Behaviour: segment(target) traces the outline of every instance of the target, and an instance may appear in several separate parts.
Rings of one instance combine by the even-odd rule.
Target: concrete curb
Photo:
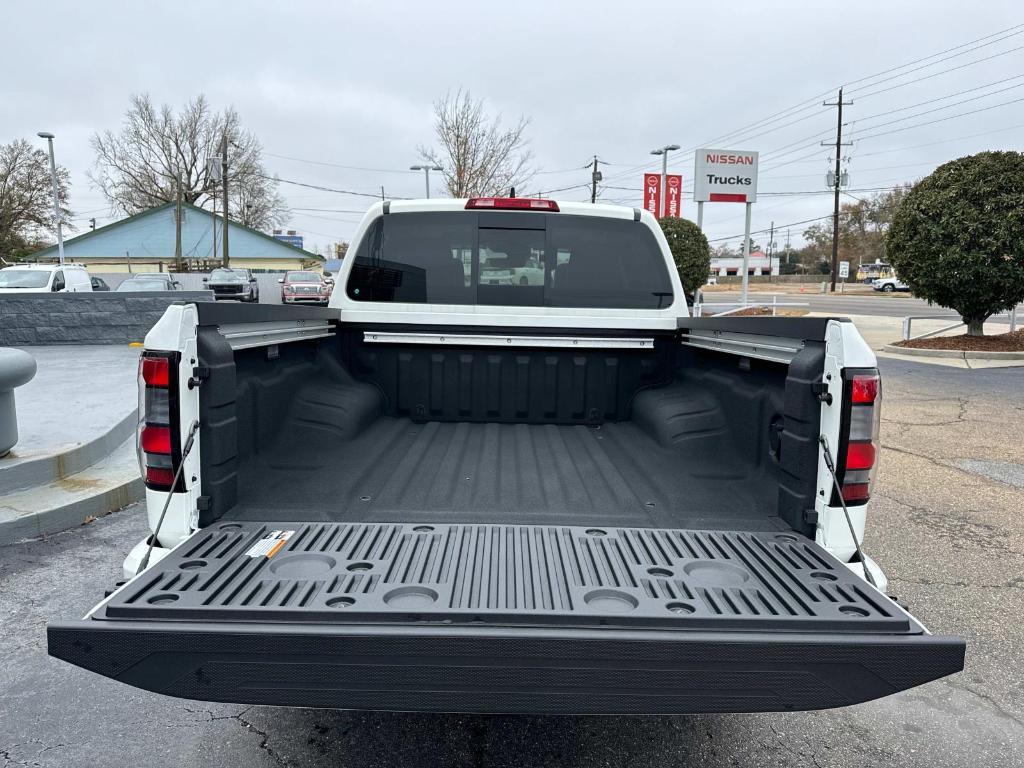
[[[0,496],[42,485],[81,472],[109,455],[131,437],[137,425],[138,419],[137,407],[103,435],[62,453],[43,457],[5,468],[0,465]]]
[[[88,517],[101,517],[142,499],[144,495],[144,485],[142,479],[138,477],[108,489],[101,493],[71,502],[65,505],[39,511],[33,514],[20,516],[13,519],[0,521],[0,547],[53,534],[83,525]]]
[[[967,351],[909,348],[888,344],[883,347],[882,351],[891,354],[922,357],[969,360],[990,360],[994,361],[1015,360],[1024,360],[1024,352],[1001,352]]]

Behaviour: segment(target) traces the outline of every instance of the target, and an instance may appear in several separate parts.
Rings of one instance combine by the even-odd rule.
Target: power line
[[[1024,123],[997,129],[961,136],[944,139],[936,141],[867,153],[859,153],[858,157],[867,157],[906,151],[908,150],[922,148],[962,140],[981,137],[1003,132],[1024,128]]]
[[[1024,82],[1018,84],[977,96],[955,102],[886,122],[860,129],[861,132],[913,119],[921,116],[975,101],[982,99],[1024,86]],[[864,120],[881,116],[908,109],[913,107],[904,107],[873,115],[854,121],[858,123]],[[853,126],[853,121],[847,125]],[[931,101],[942,100],[940,99],[935,99]],[[1022,77],[1023,75],[1019,75],[1016,77]],[[922,102],[925,104],[930,102]]]
[[[810,223],[832,218],[832,214],[826,215],[804,220],[776,225],[777,229]],[[723,237],[711,238],[708,239],[709,242],[717,242],[745,237],[743,233],[742,234]],[[769,227],[758,230],[751,230],[750,235],[761,234],[769,231]]]
[[[264,174],[260,174],[261,178],[277,181],[283,183],[317,190],[327,192],[379,199],[380,193],[370,193],[339,189],[281,178],[276,176],[269,176]],[[404,197],[390,196],[390,199],[412,199]]]
[[[853,126],[867,120],[939,101],[959,95],[972,92],[1023,77],[1024,73],[1015,76],[972,88],[949,94],[912,105],[897,108],[878,113],[844,123],[844,126]],[[815,145],[809,144],[801,146],[795,146],[810,140],[831,132],[830,128],[794,141],[789,144],[761,153],[761,159],[776,161],[782,157]],[[1024,86],[1024,82],[974,97],[945,105],[932,110],[928,110],[885,123],[859,129],[861,132],[896,123],[980,99],[993,95]],[[797,147],[787,152],[783,152],[791,147]],[[856,130],[852,134],[856,138]]]
[[[926,75],[911,81],[894,85],[887,88],[871,91],[865,94],[860,94],[857,98],[862,98],[897,89],[901,87],[972,66],[976,64],[984,62],[1024,49],[1024,45],[1007,50],[944,70]],[[870,87],[902,77],[913,72],[921,70],[939,63],[948,59],[941,60],[894,76],[863,87]]]
[[[868,80],[874,81],[849,90],[853,92],[869,88],[964,55],[1001,42],[1024,33],[1024,24],[1018,24],[974,40],[904,64],[846,84],[850,86]],[[931,60],[938,59],[908,71],[907,67]],[[897,70],[907,70],[882,79],[876,79],[894,72]]]
[[[857,141],[862,141],[868,139],[938,123],[953,119],[978,113],[1024,101],[1024,97],[966,112],[956,114],[921,123],[871,134],[864,136],[856,136]]]
[[[589,189],[591,185],[585,184],[576,184],[578,185],[569,186],[555,189],[540,191],[535,194],[540,195],[547,195],[556,192],[569,191],[582,188]]]
[[[380,173],[400,174],[407,175],[415,173],[407,169],[386,169],[347,165],[332,162],[302,158],[277,154],[268,152],[263,152],[268,156],[286,160],[314,165],[340,168],[344,169]]]
[[[883,112],[861,118],[859,120],[867,120],[882,115],[886,115],[905,110],[914,108],[957,96],[969,93],[1024,77],[1024,73],[1023,73],[982,85],[938,97],[914,104],[887,110]]]
[[[887,69],[847,82],[847,85],[866,83],[851,90],[859,91],[906,75],[1000,42],[1024,33],[1024,24],[1018,24],[999,31]],[[817,107],[816,100],[833,92],[829,89],[823,93],[735,130],[683,150],[670,165],[676,167],[685,160],[685,156],[701,146],[724,140],[736,140],[755,129]],[[919,79],[925,79],[983,62],[1019,50],[1015,48],[957,66]],[[621,178],[645,167],[645,163],[634,166],[608,177],[609,180]],[[877,93],[911,84],[914,80],[888,88],[861,94],[860,99]],[[882,79],[878,78],[930,60],[929,64]],[[771,131],[753,133],[742,140],[747,141],[757,138]],[[799,122],[814,115],[790,123]],[[816,102],[809,105],[808,101]]]

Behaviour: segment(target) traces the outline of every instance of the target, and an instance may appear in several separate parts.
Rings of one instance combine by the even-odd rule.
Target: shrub
[[[707,239],[695,223],[681,218],[663,218],[660,223],[671,252],[685,292],[690,295],[707,282],[710,270],[711,251]]]
[[[968,327],[968,335],[983,335],[983,324],[990,315],[1012,308],[1024,299],[1024,154],[1016,152],[985,152],[945,163],[914,186],[899,205],[887,235],[886,246],[889,259],[899,277],[909,285],[915,295],[958,312]]]

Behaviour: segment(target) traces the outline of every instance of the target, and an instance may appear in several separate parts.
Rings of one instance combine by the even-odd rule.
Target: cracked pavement
[[[868,704],[824,712],[643,718],[474,716],[344,712],[225,705],[168,698],[131,688],[47,657],[45,622],[84,615],[118,577],[124,553],[145,534],[144,508],[136,506],[47,540],[0,548],[0,755],[4,766],[373,766],[683,766],[910,766],[1024,766],[1024,633],[1020,630],[1024,596],[1024,490],[983,470],[987,462],[1024,466],[1024,368],[969,370],[881,359],[884,391],[881,471],[871,508],[866,550],[888,572],[892,590],[932,631],[965,636],[968,642],[967,668],[963,674]]]

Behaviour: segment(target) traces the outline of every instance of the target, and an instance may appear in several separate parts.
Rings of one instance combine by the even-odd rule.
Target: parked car
[[[125,280],[117,287],[115,292],[155,292],[180,290],[180,283],[168,274],[154,273],[152,274],[141,274]]]
[[[249,269],[241,268],[219,268],[213,270],[208,278],[202,279],[213,292],[216,300],[226,299],[247,302],[259,302],[259,289],[257,279]]]
[[[0,293],[92,292],[93,288],[90,278],[85,268],[80,265],[65,263],[64,265],[48,264],[29,264],[12,266],[0,269]]]
[[[95,276],[91,276],[92,291],[102,292],[111,290],[108,284],[104,280],[100,278]]]
[[[877,359],[852,322],[835,317],[690,317],[671,253],[652,214],[632,208],[544,199],[378,201],[358,226],[328,311],[307,307],[228,307],[202,302],[172,304],[146,337],[140,368],[140,454],[151,528],[123,562],[125,582],[81,619],[55,621],[47,627],[49,654],[130,685],[177,697],[258,705],[436,712],[580,714],[665,714],[815,709],[851,705],[904,690],[963,670],[965,641],[933,634],[886,592],[886,576],[860,543],[871,520],[881,403]],[[540,251],[544,271],[559,276],[530,289],[480,280],[484,237],[498,250]],[[461,253],[469,251],[470,281]]]
[[[281,299],[283,304],[310,304],[327,305],[332,293],[334,284],[333,279],[314,271],[306,270],[304,271],[289,271],[278,281],[282,286],[282,294]]]
[[[900,291],[910,291],[910,287],[896,276],[887,277],[874,280],[872,284],[875,291],[891,292]]]

